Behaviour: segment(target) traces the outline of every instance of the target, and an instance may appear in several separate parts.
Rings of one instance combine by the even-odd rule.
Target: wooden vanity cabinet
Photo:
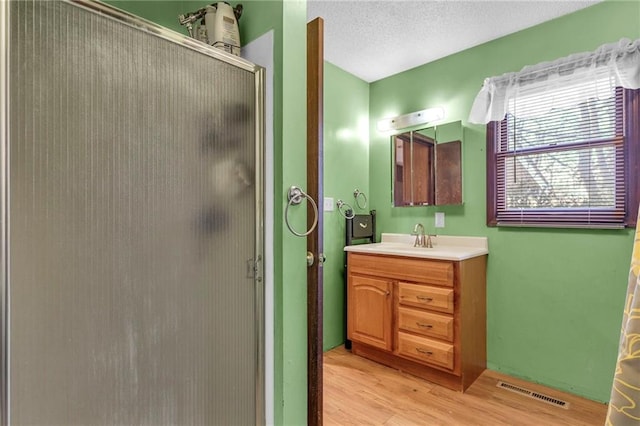
[[[347,304],[348,314],[348,337],[352,342],[352,352],[356,354],[415,375],[455,390],[463,391],[486,369],[486,255],[460,261],[439,260],[348,252]]]
[[[348,299],[353,301],[350,306],[347,328],[349,336],[353,339],[371,346],[389,351],[392,350],[392,299],[391,295],[393,282],[387,279],[382,279],[358,275],[353,275],[350,279],[350,284],[348,288]]]

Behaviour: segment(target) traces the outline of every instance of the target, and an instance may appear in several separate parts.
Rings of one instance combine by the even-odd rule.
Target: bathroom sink
[[[344,250],[350,252],[390,255],[447,260],[464,260],[474,257],[488,254],[488,241],[486,237],[435,236],[431,238],[433,244],[433,248],[420,247],[414,247],[415,236],[408,234],[400,234],[382,233],[382,242],[377,243],[346,246]]]

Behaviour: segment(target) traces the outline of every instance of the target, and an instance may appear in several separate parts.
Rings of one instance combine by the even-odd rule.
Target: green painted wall
[[[486,227],[485,152],[485,127],[466,123],[472,102],[485,77],[519,70],[525,65],[551,60],[577,52],[593,50],[602,44],[626,37],[633,39],[640,37],[640,2],[635,1],[608,1],[560,18],[370,84],[370,187],[372,203],[378,208],[379,230],[387,232],[410,232],[414,223],[421,222],[433,233],[434,211],[443,211],[446,215],[446,227],[437,233],[455,235],[485,235],[489,237],[488,289],[488,362],[490,368],[600,401],[608,401],[613,376],[632,244],[632,231],[523,229]],[[462,120],[465,127],[463,147],[463,206],[396,208],[390,206],[391,176],[389,138],[375,131],[375,123],[380,118],[439,105],[446,107],[448,121]]]
[[[333,198],[335,204],[340,199],[351,205],[358,214],[368,212],[371,205],[367,205],[367,210],[357,209],[353,195],[354,189],[358,189],[369,196],[369,122],[368,118],[369,100],[369,84],[325,61],[324,70],[324,157],[325,164],[324,185],[324,196]],[[327,260],[323,267],[324,301],[324,334],[323,349],[327,350],[344,343],[345,300],[344,295],[344,264],[345,218],[341,216],[336,207],[334,211],[324,212],[324,250]]]
[[[282,373],[282,417],[276,416],[276,424],[301,425],[306,424],[307,411],[306,328],[306,303],[307,299],[306,268],[306,238],[299,238],[290,233],[279,219],[283,217],[282,209],[286,202],[285,193],[292,184],[306,189],[306,2],[302,0],[285,0],[283,4],[283,13],[282,124],[282,134],[280,158],[276,160],[275,171],[282,169],[282,181],[276,175],[275,186],[276,190],[275,199],[276,211],[274,215],[276,226],[276,231],[280,233],[282,241],[281,256],[276,249],[275,261],[280,264],[281,271],[276,271],[275,279],[276,287],[281,285],[282,301],[282,346],[276,338],[276,351],[282,350],[282,365],[276,365],[276,374]],[[300,230],[306,227],[306,209],[294,209],[297,215],[291,215],[294,228]],[[276,139],[276,146],[280,142]]]
[[[306,239],[297,237],[290,233],[283,224],[284,208],[286,204],[286,192],[292,184],[306,189],[306,6],[305,0],[256,1],[243,1],[244,11],[241,21],[241,38],[245,44],[272,29],[274,33],[274,217],[274,346],[274,388],[274,420],[276,425],[300,425],[306,423],[307,410],[306,319]],[[306,225],[306,209],[293,207],[290,213],[291,223],[295,229],[302,230]]]
[[[165,27],[181,33],[186,34],[186,30],[178,22],[178,15],[197,9],[208,3],[201,1],[193,1],[187,0],[181,1],[177,0],[173,1],[151,0],[102,0],[106,3],[118,8],[124,10]]]

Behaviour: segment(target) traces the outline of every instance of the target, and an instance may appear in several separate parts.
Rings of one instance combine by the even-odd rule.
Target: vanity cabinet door
[[[348,336],[350,340],[362,343],[388,351],[392,350],[392,298],[391,293],[393,284],[391,280],[350,274],[348,285]]]

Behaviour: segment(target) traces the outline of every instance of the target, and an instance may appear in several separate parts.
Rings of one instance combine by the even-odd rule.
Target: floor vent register
[[[570,404],[568,402],[534,391],[509,383],[508,382],[498,381],[497,387],[517,393],[552,405],[560,408],[569,409]]]

